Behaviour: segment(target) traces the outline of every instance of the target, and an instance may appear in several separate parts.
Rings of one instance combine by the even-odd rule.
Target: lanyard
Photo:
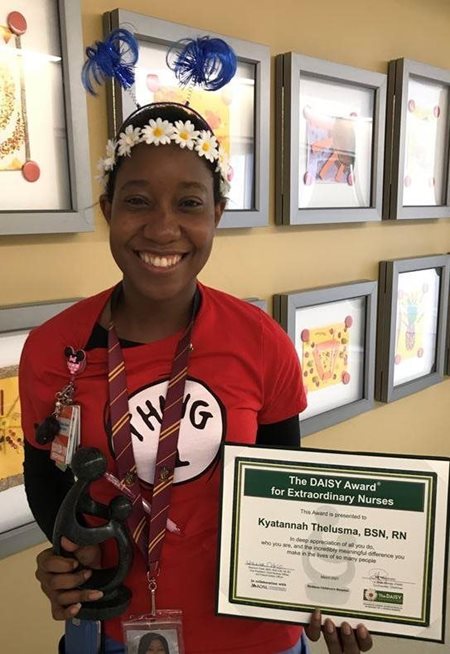
[[[183,407],[184,389],[187,376],[189,354],[192,349],[191,338],[194,321],[199,305],[200,295],[198,289],[195,295],[190,323],[178,343],[174,357],[164,406],[156,459],[150,519],[146,515],[133,452],[131,435],[126,372],[122,351],[112,319],[108,329],[108,380],[111,426],[113,445],[118,471],[120,485],[127,489],[126,493],[133,498],[133,510],[127,522],[133,539],[148,562],[148,571],[147,576],[152,599],[152,614],[155,610],[156,579],[161,551],[165,534],[177,453],[177,446]]]

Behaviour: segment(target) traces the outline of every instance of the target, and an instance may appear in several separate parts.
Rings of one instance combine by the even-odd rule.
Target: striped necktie
[[[192,322],[184,335],[179,341],[174,359],[166,396],[158,446],[156,461],[148,541],[148,553],[149,569],[155,569],[158,563],[165,533],[177,455],[177,446],[183,407],[184,390],[188,367],[189,354],[192,349],[191,340]]]
[[[177,446],[183,407],[184,391],[187,375],[189,355],[192,349],[191,342],[192,327],[199,302],[198,290],[194,300],[193,314],[189,325],[178,343],[172,366],[163,412],[156,461],[150,520],[149,521],[144,511],[141,492],[132,445],[126,373],[122,350],[113,323],[108,326],[108,380],[112,439],[120,482],[133,496],[133,510],[127,523],[133,538],[153,571],[157,567],[165,533],[177,454]]]
[[[119,479],[133,497],[133,510],[128,520],[128,526],[134,540],[146,558],[147,545],[147,521],[142,502],[141,490],[138,479],[132,446],[128,400],[128,393],[125,366],[121,347],[112,321],[108,330],[108,376],[110,415],[112,440],[118,472]]]

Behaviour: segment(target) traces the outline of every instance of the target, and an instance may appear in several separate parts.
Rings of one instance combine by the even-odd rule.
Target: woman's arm
[[[299,416],[295,415],[290,418],[279,422],[268,424],[259,424],[256,437],[256,445],[271,447],[300,447],[300,427]]]
[[[66,494],[74,482],[73,475],[69,467],[63,473],[50,458],[50,451],[38,449],[25,440],[24,445],[25,456],[24,461],[24,481],[26,494],[30,508],[39,526],[51,542],[52,540],[53,528],[58,510]]]

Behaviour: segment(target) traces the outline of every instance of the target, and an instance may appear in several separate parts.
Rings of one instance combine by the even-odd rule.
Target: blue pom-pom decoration
[[[175,44],[169,51],[166,58],[168,67],[172,70],[182,86],[193,84],[198,85],[207,90],[214,91],[223,87],[232,79],[236,71],[237,59],[233,50],[226,42],[219,38],[213,38],[205,36],[194,39],[183,39]]]
[[[133,85],[135,77],[134,68],[138,58],[138,43],[134,35],[126,29],[117,29],[112,31],[104,42],[97,41],[94,46],[90,46],[86,48],[87,59],[82,68],[82,82],[85,89],[92,95],[96,95],[93,86],[93,82],[101,85],[107,78],[116,79],[122,88],[127,89]]]

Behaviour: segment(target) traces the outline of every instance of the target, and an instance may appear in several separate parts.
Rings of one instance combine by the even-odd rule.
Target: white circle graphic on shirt
[[[188,378],[185,387],[182,418],[178,442],[178,449],[174,480],[175,484],[189,480],[203,473],[216,458],[224,433],[224,411],[222,405],[216,397],[202,382]],[[129,398],[130,422],[134,455],[138,474],[140,480],[153,485],[155,463],[165,398],[167,391],[168,381],[166,380],[140,389]]]

